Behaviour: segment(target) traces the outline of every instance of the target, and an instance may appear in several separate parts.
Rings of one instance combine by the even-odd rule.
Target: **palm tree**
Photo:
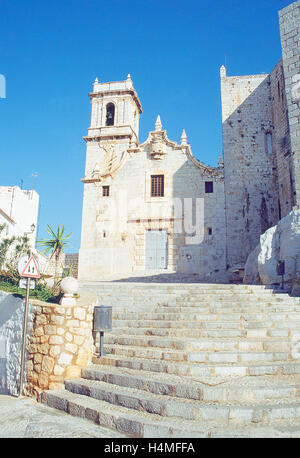
[[[58,278],[57,274],[60,261],[61,254],[63,253],[63,249],[71,242],[69,240],[65,240],[73,233],[63,236],[64,232],[64,224],[62,227],[58,226],[56,234],[48,224],[47,231],[51,237],[50,239],[44,239],[37,241],[38,245],[45,247],[44,252],[46,255],[51,251],[50,261],[54,255],[55,259],[55,270],[54,279],[53,294],[57,293]]]

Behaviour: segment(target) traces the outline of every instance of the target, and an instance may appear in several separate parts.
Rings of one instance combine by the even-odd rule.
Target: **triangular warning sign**
[[[22,277],[33,278],[40,278],[40,275],[35,258],[32,256],[31,256],[21,274]]]

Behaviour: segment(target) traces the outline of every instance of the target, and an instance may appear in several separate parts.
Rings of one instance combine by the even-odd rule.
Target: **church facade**
[[[139,271],[176,271],[188,274],[205,274],[218,270],[225,265],[225,249],[223,242],[225,237],[224,188],[223,163],[217,168],[209,167],[195,159],[183,130],[180,144],[169,140],[159,117],[145,142],[140,144],[138,139],[139,117],[143,110],[129,74],[125,81],[106,83],[95,82],[90,96],[92,107],[91,126],[86,137],[87,151],[84,190],[82,237],[79,262],[79,276],[80,280],[99,279],[106,275]]]
[[[203,278],[218,277],[231,270],[243,268],[249,254],[256,246],[261,234],[300,203],[300,130],[300,98],[297,91],[298,80],[300,85],[300,27],[300,0],[280,12],[280,26],[283,56],[270,75],[228,77],[225,68],[221,67],[221,83],[223,130],[223,158],[219,158],[218,167],[210,167],[195,159],[184,130],[179,144],[169,139],[158,115],[155,126],[144,143],[139,143],[139,118],[142,112],[142,107],[130,76],[125,81],[102,83],[96,79],[91,94],[91,124],[85,139],[87,147],[84,187],[81,244],[79,256],[79,280],[84,281],[96,281],[110,275],[144,271],[167,271],[198,275]]]

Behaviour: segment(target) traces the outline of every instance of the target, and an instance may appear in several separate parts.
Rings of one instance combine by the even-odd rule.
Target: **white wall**
[[[8,230],[2,234],[2,237],[23,236],[26,232],[33,248],[35,244],[36,238],[39,203],[39,195],[33,190],[22,190],[17,186],[10,187],[0,186],[0,209],[7,214],[9,218],[6,218],[0,211],[0,224],[6,223],[8,226]],[[31,225],[35,224],[35,229],[33,233],[31,233]]]
[[[0,395],[17,395],[19,391],[20,373],[22,344],[24,313],[24,307],[25,301],[12,295],[0,291]],[[28,333],[31,333],[32,325],[31,307],[30,306],[28,317]]]

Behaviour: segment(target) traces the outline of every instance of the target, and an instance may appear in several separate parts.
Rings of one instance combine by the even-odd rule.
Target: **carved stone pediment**
[[[162,159],[167,153],[167,146],[165,142],[163,137],[162,132],[153,132],[152,134],[152,138],[149,147],[149,153],[152,158],[156,160]]]

